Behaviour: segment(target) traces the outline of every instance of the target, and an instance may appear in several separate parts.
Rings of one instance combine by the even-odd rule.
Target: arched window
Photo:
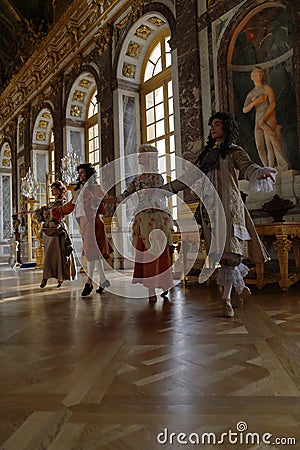
[[[86,143],[87,147],[87,154],[88,160],[95,168],[98,175],[99,175],[101,163],[100,158],[100,147],[99,136],[98,113],[98,104],[96,96],[97,94],[97,90],[95,90],[92,96],[87,109],[86,131],[87,141]]]
[[[142,123],[142,141],[156,146],[158,150],[159,173],[164,177],[165,181],[176,178],[175,155],[174,120],[173,93],[171,66],[171,50],[169,44],[170,37],[169,32],[165,31],[154,40],[147,53],[144,62],[141,79],[141,101]],[[174,218],[176,219],[177,199],[173,196],[171,206]]]
[[[32,143],[33,143],[32,158],[33,167],[32,168],[33,174],[38,182],[37,203],[36,207],[38,207],[46,204],[49,199],[50,192],[49,185],[55,177],[55,169],[52,174],[51,158],[52,160],[54,157],[54,148],[53,125],[53,119],[51,111],[48,107],[43,107],[39,112],[34,123]]]

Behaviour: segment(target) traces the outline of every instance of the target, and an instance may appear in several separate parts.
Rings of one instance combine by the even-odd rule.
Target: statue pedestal
[[[277,173],[276,183],[274,186],[274,191],[265,193],[266,192],[249,192],[248,185],[249,187],[249,182],[247,180],[243,180],[239,181],[239,186],[240,190],[247,194],[246,204],[249,211],[254,210],[259,210],[262,208],[263,204],[272,200],[275,194],[279,195],[283,199],[287,199],[291,200],[294,204],[299,204],[300,194],[300,172],[296,170],[288,170]],[[300,217],[296,217],[292,220],[300,221]],[[291,210],[291,215],[295,216],[295,211]],[[264,213],[262,213],[262,217],[266,217]]]
[[[299,189],[300,187],[300,172],[296,170],[286,170],[288,171],[278,172],[277,179],[275,187],[276,188],[276,192],[280,197],[284,199],[288,199],[295,203],[298,203],[300,195],[300,188],[297,193],[295,187],[295,181],[298,176],[299,182]]]

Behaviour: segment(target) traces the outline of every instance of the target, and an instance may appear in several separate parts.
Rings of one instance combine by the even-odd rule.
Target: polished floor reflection
[[[80,294],[84,282],[81,274],[76,282],[67,282],[58,290],[54,281],[44,289],[38,288],[42,272],[35,270],[13,270],[1,265],[0,280],[1,347],[0,398],[0,449],[5,450],[104,450],[169,448],[276,449],[285,441],[285,448],[300,448],[300,307],[299,284],[292,286],[287,294],[273,284],[260,291],[253,287],[253,294],[231,320],[221,317],[221,304],[215,287],[191,284],[184,289],[179,285],[170,292],[169,301],[160,300],[154,305],[149,305],[147,300],[123,297],[108,293],[96,294],[83,299]]]

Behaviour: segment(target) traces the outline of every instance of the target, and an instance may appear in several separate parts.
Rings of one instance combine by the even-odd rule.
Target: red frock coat
[[[84,256],[85,256],[88,262],[96,259],[100,256],[99,251],[105,259],[109,258],[112,248],[107,238],[105,227],[104,223],[99,214],[105,214],[105,207],[102,201],[96,210],[94,206],[97,202],[97,198],[103,198],[103,193],[99,185],[94,185],[91,191],[86,187],[82,193],[81,192],[85,214],[77,218],[79,225],[79,230],[82,236]],[[63,216],[69,214],[76,209],[76,203],[79,193],[70,201],[62,206],[58,211],[54,211],[54,214]]]

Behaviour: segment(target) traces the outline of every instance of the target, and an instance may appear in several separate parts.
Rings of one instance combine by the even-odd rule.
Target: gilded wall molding
[[[132,4],[131,19],[134,22],[140,18],[143,13],[143,9],[145,1],[146,0],[132,0]]]
[[[41,109],[45,103],[45,102],[47,99],[47,98],[44,93],[37,97],[32,105],[32,111],[34,115],[38,113]]]
[[[116,42],[119,40],[121,32],[125,29],[128,23],[133,23],[139,19],[142,16],[145,0],[131,0],[132,6],[131,4],[131,9],[124,18],[114,25],[114,41]]]
[[[82,54],[78,54],[74,60],[72,67],[73,77],[74,75],[76,76],[80,74],[82,70],[83,62],[84,64],[84,59]]]
[[[24,107],[20,112],[20,116],[25,120],[29,120],[30,116],[30,108],[28,107]]]
[[[91,11],[95,14],[99,16],[100,15],[109,7],[110,7],[113,2],[112,0],[91,0],[89,6]]]
[[[54,76],[67,70],[73,65],[74,58],[79,54],[89,49],[87,60],[91,60],[91,56],[96,56],[95,49],[98,55],[107,50],[111,44],[111,36],[108,21],[112,22],[131,6],[131,16],[136,17],[141,13],[144,0],[99,0],[95,1],[87,0],[75,0],[67,10],[60,20],[52,29],[34,53],[26,62],[17,75],[13,76],[9,85],[0,96],[0,114],[3,118],[2,128],[12,116],[17,116],[22,105],[32,102],[38,93],[45,91]],[[98,12],[95,16],[95,8]]]
[[[108,24],[106,24],[101,28],[100,28],[98,32],[94,35],[96,45],[99,55],[101,55],[106,51],[109,49],[111,41],[111,35],[110,28]]]
[[[17,125],[15,121],[10,121],[5,128],[5,133],[6,137],[10,137],[11,138],[16,134],[17,130]]]
[[[62,92],[63,84],[63,78],[60,74],[52,78],[50,85],[50,92],[47,97],[50,99],[57,96],[60,93],[58,92]]]

